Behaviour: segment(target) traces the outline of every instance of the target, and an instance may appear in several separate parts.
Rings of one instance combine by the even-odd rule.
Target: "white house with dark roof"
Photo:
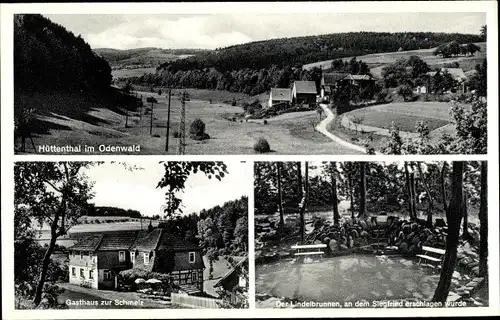
[[[292,100],[292,96],[291,89],[289,88],[272,88],[270,92],[270,94],[268,104],[269,107],[276,106],[274,105],[281,104],[287,105],[291,104]]]

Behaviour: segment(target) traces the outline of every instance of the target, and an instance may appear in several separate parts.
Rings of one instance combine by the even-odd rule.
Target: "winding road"
[[[330,139],[334,142],[342,146],[361,153],[365,154],[366,152],[365,148],[351,143],[344,140],[334,135],[327,130],[328,125],[335,119],[335,114],[324,104],[319,104],[327,116],[327,117],[323,120],[316,126],[316,130],[324,135]]]

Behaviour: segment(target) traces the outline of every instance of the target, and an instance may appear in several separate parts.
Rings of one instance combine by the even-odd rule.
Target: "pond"
[[[439,274],[426,267],[418,265],[415,261],[395,256],[387,256],[361,255],[355,254],[347,256],[323,259],[310,263],[295,263],[290,259],[269,264],[256,266],[256,293],[270,295],[274,297],[285,297],[300,301],[329,302],[340,302],[366,300],[370,303],[374,300],[392,300],[413,298],[420,300],[430,300],[439,280]]]

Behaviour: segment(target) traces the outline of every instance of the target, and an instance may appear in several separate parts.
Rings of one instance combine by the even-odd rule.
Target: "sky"
[[[155,161],[146,161],[148,162],[126,163],[131,166],[135,166],[142,169],[130,171],[120,163],[105,163],[91,168],[82,172],[92,181],[96,181],[93,189],[95,196],[91,202],[98,206],[112,206],[121,208],[138,210],[144,215],[150,215],[162,214],[160,207],[165,204],[165,190],[155,188],[164,173],[163,165]],[[247,194],[249,181],[254,173],[250,170],[246,170],[247,165],[238,161],[225,161],[229,173],[220,181],[214,178],[209,179],[202,173],[191,175],[186,182],[185,192],[179,195],[183,202],[183,212],[187,214],[197,213],[202,209],[208,209],[230,200],[236,200]]]
[[[104,48],[127,49],[143,47],[156,47],[168,49],[183,48],[195,48],[212,49],[261,40],[332,33],[358,31],[391,32],[420,31],[479,34],[480,27],[486,24],[486,13],[465,13],[461,12],[437,13],[424,13],[320,13],[314,14],[308,13],[264,14],[260,13],[238,14],[160,14],[156,15],[106,14],[45,14],[51,21],[61,24],[76,35],[80,35],[94,48]]]

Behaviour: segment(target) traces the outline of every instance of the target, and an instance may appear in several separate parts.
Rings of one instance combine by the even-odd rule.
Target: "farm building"
[[[329,73],[324,73],[322,74],[321,83],[321,90],[320,94],[322,98],[326,98],[330,97],[334,90],[340,83],[341,80],[346,77],[347,73],[335,72],[331,72]]]
[[[132,267],[129,250],[139,236],[143,235],[144,231],[122,231],[95,235],[91,235],[83,238],[74,245],[69,248],[69,283],[97,289],[104,288],[112,289],[117,288],[117,276],[120,271],[128,269]]]
[[[291,104],[292,100],[292,96],[291,89],[289,88],[272,88],[270,92],[269,100],[268,105],[270,107],[280,104],[284,104],[286,106]]]
[[[171,274],[175,283],[188,293],[194,293],[203,292],[203,272],[204,266],[200,248],[172,235],[167,233],[165,229],[155,228],[149,232],[144,230],[138,231],[121,231],[87,236],[68,249],[70,253],[69,260],[69,283],[99,289],[118,289],[118,275],[120,271],[134,268],[146,271]]]
[[[248,285],[246,277],[243,274],[245,271],[248,272],[248,257],[245,257],[232,268],[220,279],[215,283],[214,287],[217,288],[225,294],[230,297],[230,303],[234,305],[239,303],[240,299],[238,293],[243,291]]]
[[[351,85],[359,86],[360,88],[364,88],[372,86],[376,85],[375,84],[375,79],[370,75],[355,75],[349,74],[340,81],[342,81]]]
[[[294,81],[292,91],[292,98],[295,103],[302,104],[306,104],[310,105],[316,103],[316,93],[317,95],[316,83],[313,81]]]
[[[154,229],[144,237],[138,239],[130,249],[130,254],[133,268],[151,272],[166,273],[170,273],[173,278],[173,282],[181,287],[182,290],[190,294],[203,292],[203,271],[205,267],[202,258],[201,248],[187,242],[166,232],[166,229],[158,228]]]
[[[467,90],[465,83],[466,83],[467,77],[462,68],[440,68],[439,70],[427,72],[427,75],[431,78],[435,76],[439,73],[448,72],[458,83],[457,91],[460,93],[465,93]]]

